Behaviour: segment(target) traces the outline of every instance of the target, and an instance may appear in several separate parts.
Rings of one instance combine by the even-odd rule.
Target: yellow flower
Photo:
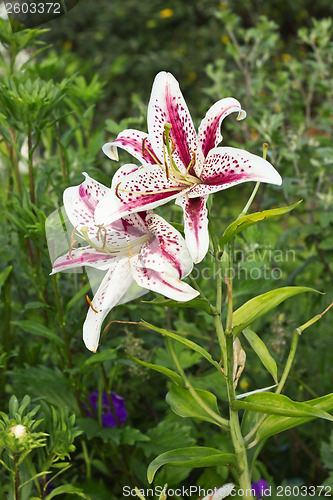
[[[173,16],[174,12],[172,9],[168,8],[164,9],[159,12],[159,16],[163,19],[169,18]]]
[[[230,41],[228,36],[226,35],[222,35],[220,38],[221,42],[224,44],[228,44],[229,42]]]
[[[240,387],[241,389],[246,391],[248,389],[249,385],[249,383],[245,380],[243,379],[240,383]]]
[[[281,58],[284,62],[288,62],[291,61],[292,57],[291,55],[287,53],[283,53],[281,56]]]

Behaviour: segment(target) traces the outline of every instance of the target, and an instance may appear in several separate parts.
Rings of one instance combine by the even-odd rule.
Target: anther
[[[143,157],[145,156],[145,152],[146,148],[145,144],[147,139],[147,137],[145,137],[142,141],[142,153]]]
[[[122,182],[119,182],[116,187],[115,190],[115,194],[118,198],[119,199],[122,201],[122,200],[118,192],[119,187],[121,183]]]
[[[77,241],[77,240],[74,239],[75,232],[78,226],[75,226],[72,232],[71,237],[71,243],[69,251],[69,257],[72,258],[73,258],[71,254],[72,254],[73,248],[74,246]]]
[[[92,310],[96,313],[98,313],[98,312],[94,307],[92,304],[92,303],[88,295],[86,293],[85,297],[88,303]]]

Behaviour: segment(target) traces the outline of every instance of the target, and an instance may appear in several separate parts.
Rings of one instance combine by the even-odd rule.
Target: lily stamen
[[[92,302],[87,294],[86,293],[85,297],[90,307],[94,312],[98,314],[98,312],[94,307],[92,303]]]
[[[75,226],[72,232],[71,237],[71,243],[69,251],[69,257],[72,258],[73,258],[72,255],[73,248],[75,244],[78,241],[74,239],[75,232],[78,226]]]

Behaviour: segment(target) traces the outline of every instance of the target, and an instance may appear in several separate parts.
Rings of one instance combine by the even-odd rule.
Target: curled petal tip
[[[117,147],[115,146],[111,143],[106,143],[102,148],[102,150],[106,156],[107,156],[111,159],[117,161],[119,161],[119,157],[117,151]]]
[[[241,109],[239,112],[237,117],[236,118],[237,121],[240,121],[246,118],[247,114],[245,110]]]

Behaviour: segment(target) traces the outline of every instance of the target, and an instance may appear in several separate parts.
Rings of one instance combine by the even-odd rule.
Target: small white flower
[[[17,439],[21,440],[27,436],[27,431],[25,426],[20,424],[18,424],[11,427],[10,430],[14,435]]]

